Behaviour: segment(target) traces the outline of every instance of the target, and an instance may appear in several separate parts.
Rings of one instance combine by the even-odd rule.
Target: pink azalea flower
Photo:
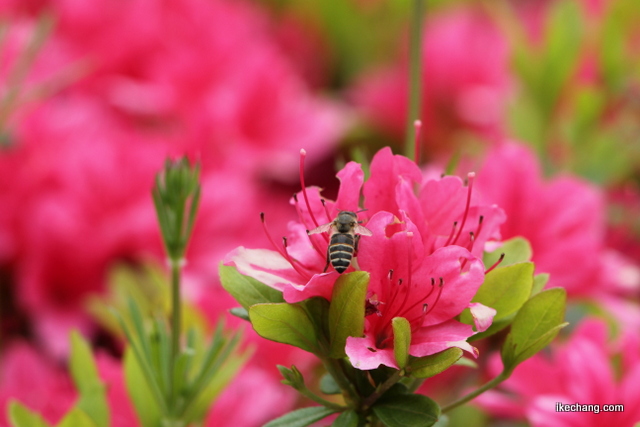
[[[48,79],[53,71],[73,69],[81,60],[85,73],[14,120],[9,130],[13,146],[0,154],[0,264],[8,266],[14,280],[16,306],[25,311],[37,336],[59,357],[67,351],[67,328],[75,326],[89,333],[92,325],[82,309],[85,296],[103,290],[106,271],[119,260],[164,259],[149,191],[154,176],[167,155],[189,154],[202,161],[204,186],[202,207],[189,253],[188,273],[197,285],[187,290],[195,301],[210,288],[218,285],[216,260],[237,245],[238,239],[264,244],[259,222],[254,228],[253,206],[269,210],[278,194],[268,186],[272,179],[287,183],[294,175],[290,166],[300,143],[307,145],[317,160],[329,155],[344,126],[339,106],[313,95],[276,44],[266,16],[252,4],[216,0],[208,2],[182,0],[166,3],[144,0],[121,3],[99,0],[88,7],[75,1],[46,1],[0,3],[2,14],[21,25],[9,38],[11,49],[1,51],[12,62],[32,23],[45,10],[56,16],[56,25],[28,77],[36,82]],[[217,317],[232,304],[224,301],[214,313]],[[0,61],[0,78],[6,74],[5,62]],[[289,214],[273,216],[284,224]],[[240,198],[243,208],[233,208]]]
[[[412,325],[413,338],[410,354],[417,356],[430,355],[455,345],[473,353],[473,349],[465,340],[474,333],[472,327],[452,319],[468,306],[476,318],[476,330],[483,330],[491,324],[493,309],[469,303],[484,279],[484,267],[479,257],[486,241],[499,238],[498,228],[504,220],[504,213],[497,206],[480,204],[472,191],[474,175],[470,174],[467,188],[458,177],[423,178],[420,169],[406,157],[394,156],[387,147],[375,155],[371,165],[371,177],[363,186],[363,174],[359,164],[350,162],[337,175],[341,183],[336,202],[322,199],[317,188],[304,188],[292,201],[299,213],[300,221],[290,223],[288,236],[284,245],[278,245],[272,240],[276,250],[238,248],[227,256],[225,264],[236,266],[241,273],[249,275],[281,291],[288,302],[296,302],[314,296],[320,296],[330,300],[334,283],[339,275],[334,269],[324,273],[329,237],[325,234],[307,235],[306,231],[332,219],[332,212],[358,210],[360,190],[362,186],[367,210],[360,215],[374,235],[361,238],[357,260],[353,261],[348,271],[359,269],[371,274],[367,305],[367,319],[364,338],[349,338],[346,351],[355,366],[370,370],[381,364],[397,367],[393,358],[391,320],[398,316],[407,318]]]
[[[456,134],[463,132],[473,132],[483,136],[492,137],[503,133],[503,112],[510,88],[508,45],[505,38],[491,21],[481,13],[470,9],[449,12],[428,20],[423,39],[422,59],[424,64],[422,80],[422,107],[423,139],[431,150],[449,150]],[[408,73],[404,65],[366,76],[356,89],[354,94],[356,102],[361,108],[365,117],[375,126],[398,138],[403,135],[407,111]]]
[[[595,187],[575,177],[562,176],[547,180],[543,180],[537,160],[531,151],[522,146],[514,144],[504,144],[489,151],[481,171],[478,175],[478,190],[486,200],[496,203],[506,210],[508,218],[501,229],[503,239],[519,236],[525,237],[531,243],[536,271],[550,273],[549,286],[562,286],[573,296],[583,296],[593,294],[600,285],[601,279],[604,230],[604,204],[602,196]]]
[[[53,363],[43,357],[39,351],[24,342],[14,342],[5,348],[0,362],[0,427],[10,427],[7,415],[8,404],[13,400],[18,401],[32,410],[39,412],[48,422],[55,423],[61,420],[64,415],[75,403],[77,396],[73,383],[67,374]]]
[[[554,345],[550,357],[539,353],[518,366],[510,378],[500,386],[506,393],[495,390],[489,391],[475,401],[493,414],[512,418],[527,418],[533,427],[570,427],[609,426],[632,427],[640,418],[640,339],[635,332],[625,331],[620,341],[616,343],[607,339],[607,327],[602,321],[587,319],[582,322],[566,343]],[[584,412],[556,412],[557,402],[565,404],[599,405],[600,413]],[[624,412],[607,412],[603,410],[603,405],[624,404]],[[623,355],[617,374],[610,359],[617,354]],[[496,356],[493,366],[495,373],[500,369],[500,361]]]

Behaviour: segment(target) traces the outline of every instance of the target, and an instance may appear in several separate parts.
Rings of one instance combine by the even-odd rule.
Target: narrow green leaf
[[[8,406],[8,416],[12,427],[50,427],[50,424],[47,423],[41,415],[31,410],[22,404],[12,399]]]
[[[71,345],[70,368],[74,382],[79,392],[80,396],[76,406],[92,419],[97,427],[109,427],[109,410],[107,402],[104,383],[100,380],[94,358],[89,345],[76,330],[71,333]]]
[[[339,386],[333,377],[328,373],[321,377],[319,386],[322,393],[329,395],[340,394],[341,390]]]
[[[284,302],[281,292],[262,283],[257,280],[239,273],[236,267],[226,266],[220,264],[219,271],[220,278],[223,288],[232,295],[235,299],[245,310],[249,310],[249,306],[262,303],[280,303]]]
[[[274,420],[273,420],[263,426],[265,427],[305,427],[323,419],[336,412],[335,410],[321,406],[309,407],[296,410]]]
[[[341,413],[335,420],[332,425],[332,427],[358,427],[359,423],[359,418],[357,413],[353,410],[349,410]]]
[[[407,364],[409,357],[409,349],[411,342],[411,327],[409,322],[406,318],[400,317],[392,318],[392,325],[394,337],[394,356],[400,369],[404,369]]]
[[[565,314],[566,292],[563,288],[552,288],[536,295],[527,301],[517,314],[511,326],[511,330],[502,348],[502,359],[506,371],[514,369],[519,364],[549,344],[557,334],[567,323],[563,322]]]
[[[160,425],[162,417],[160,408],[154,397],[154,393],[147,383],[147,379],[139,362],[130,346],[125,351],[123,361],[126,388],[129,396],[134,405],[138,417],[142,426],[155,426]]]
[[[345,349],[346,341],[348,336],[359,337],[363,336],[365,312],[365,301],[366,293],[369,281],[369,275],[367,272],[358,271],[342,275],[336,282],[333,289],[331,304],[329,310],[330,352],[331,357],[338,358],[346,356]]]
[[[386,426],[391,427],[422,426],[429,427],[435,424],[440,416],[440,408],[435,402],[426,396],[415,394],[402,395],[384,396],[376,402],[372,409],[374,413]]]
[[[55,427],[100,427],[88,414],[76,407],[66,414],[62,420]]]
[[[502,253],[504,253],[504,258],[499,265],[501,267],[505,267],[517,263],[530,261],[532,256],[532,249],[530,243],[524,238],[520,237],[516,237],[511,239],[504,241],[502,245],[494,251],[485,253],[483,257],[483,261],[486,268],[488,268],[498,261]]]
[[[303,308],[296,304],[279,303],[281,304],[257,304],[250,307],[249,312],[250,319],[254,329],[258,334],[264,338],[274,341],[292,345],[313,353],[318,353],[316,332],[313,323],[308,317],[306,312]]]
[[[463,351],[456,346],[435,354],[418,358],[411,358],[407,370],[410,376],[414,378],[429,378],[442,372],[454,364],[462,357]]]

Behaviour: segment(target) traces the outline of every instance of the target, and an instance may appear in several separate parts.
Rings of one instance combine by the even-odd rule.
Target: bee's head
[[[357,217],[356,213],[349,211],[341,211],[338,215],[335,221],[336,225],[338,231],[342,233],[346,233],[352,230],[356,226],[357,222]]]

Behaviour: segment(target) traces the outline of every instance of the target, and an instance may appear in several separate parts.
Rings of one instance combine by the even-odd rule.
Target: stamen
[[[394,270],[392,269],[390,269],[388,275],[388,280],[391,281],[392,279]]]
[[[503,260],[505,256],[505,253],[502,253],[499,258],[490,268],[485,271],[485,275],[487,274],[498,266]]]
[[[467,197],[466,204],[463,217],[460,228],[456,236],[451,244],[455,244],[460,236],[466,222],[468,216],[470,205],[472,191],[474,179],[476,174],[472,172],[468,174],[468,192]]]
[[[475,236],[474,232],[469,232],[469,237],[470,241],[468,249],[471,252],[474,245],[475,241]]]
[[[305,270],[301,270],[301,268],[306,268],[300,264],[293,258],[288,254],[288,250],[287,237],[283,237],[283,244],[285,257],[287,260],[298,273],[302,276],[310,279],[313,276],[309,272]]]
[[[293,197],[295,204],[294,203],[299,218],[302,224],[306,227],[308,227],[304,220],[304,218],[300,209],[297,194],[294,193]],[[320,256],[325,257],[326,255],[326,250],[322,251],[318,244],[316,239],[312,236],[308,236],[311,243],[313,247]],[[323,238],[327,244],[330,238],[323,233]],[[309,229],[306,229],[307,236],[309,232]]]
[[[302,190],[303,195],[307,208],[315,227],[318,227],[319,225],[311,209],[306,190],[304,179],[304,160],[306,156],[306,152],[303,148],[300,151],[300,179]]]
[[[448,239],[443,246],[448,246],[451,242],[453,238],[456,233],[456,230],[458,222],[456,221],[454,221],[451,233],[450,234]]]
[[[332,222],[333,220],[330,215],[329,211],[326,205],[326,202],[324,198],[321,198],[320,200],[324,208],[328,222]]]
[[[266,223],[265,216],[264,212],[261,212],[260,215],[261,222],[263,226],[263,229],[268,239],[274,248],[275,248],[286,260],[287,256],[283,250],[281,249],[279,245],[276,245],[267,228]]]
[[[427,314],[429,305],[426,302],[424,305],[423,303],[422,311],[420,315],[408,321],[411,323],[412,332],[414,332],[421,327]]]
[[[437,304],[441,296],[443,287],[444,285],[444,279],[441,277],[439,278],[438,293],[434,302],[427,312],[427,314],[433,310]]]
[[[419,165],[420,164],[421,146],[420,142],[421,132],[422,123],[421,120],[415,120],[414,122],[415,136],[414,155],[414,159],[415,163]]]

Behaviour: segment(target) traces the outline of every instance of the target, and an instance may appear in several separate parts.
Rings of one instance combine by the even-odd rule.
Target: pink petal
[[[397,155],[393,155],[389,147],[385,147],[378,152],[374,157],[371,164],[371,176],[364,185],[363,192],[367,208],[373,212],[384,210],[398,215],[398,206],[395,199],[396,191],[400,178],[413,182],[421,182],[421,172],[414,162],[405,157]]]
[[[291,283],[284,287],[283,295],[285,300],[289,303],[295,303],[312,297],[319,296],[331,301],[333,287],[340,274],[335,271],[314,275],[308,283],[301,285]]]
[[[472,327],[452,319],[446,322],[436,325],[422,328],[413,334],[410,349],[410,354],[417,357],[428,356],[452,347],[458,347],[472,354],[477,357],[478,353],[477,349],[470,345],[466,340],[474,334]]]
[[[486,306],[480,303],[470,303],[469,307],[471,314],[473,317],[477,332],[483,332],[488,329],[491,325],[494,317],[497,312],[495,309]]]
[[[345,350],[353,366],[362,370],[368,370],[375,369],[382,365],[398,369],[393,352],[393,348],[377,349],[373,337],[367,337],[362,338],[352,337],[348,337],[347,340]]]
[[[337,176],[340,181],[340,186],[335,205],[339,210],[346,210],[355,212],[359,211],[360,192],[363,184],[364,174],[359,163],[353,162],[348,162],[342,170],[338,172]]]
[[[419,270],[413,276],[426,282],[433,278],[437,284],[441,276],[444,282],[441,295],[437,303],[426,317],[423,326],[433,325],[447,321],[460,314],[467,306],[484,280],[484,267],[481,261],[475,257],[467,249],[457,246],[447,246],[437,250],[431,255],[426,257]]]

